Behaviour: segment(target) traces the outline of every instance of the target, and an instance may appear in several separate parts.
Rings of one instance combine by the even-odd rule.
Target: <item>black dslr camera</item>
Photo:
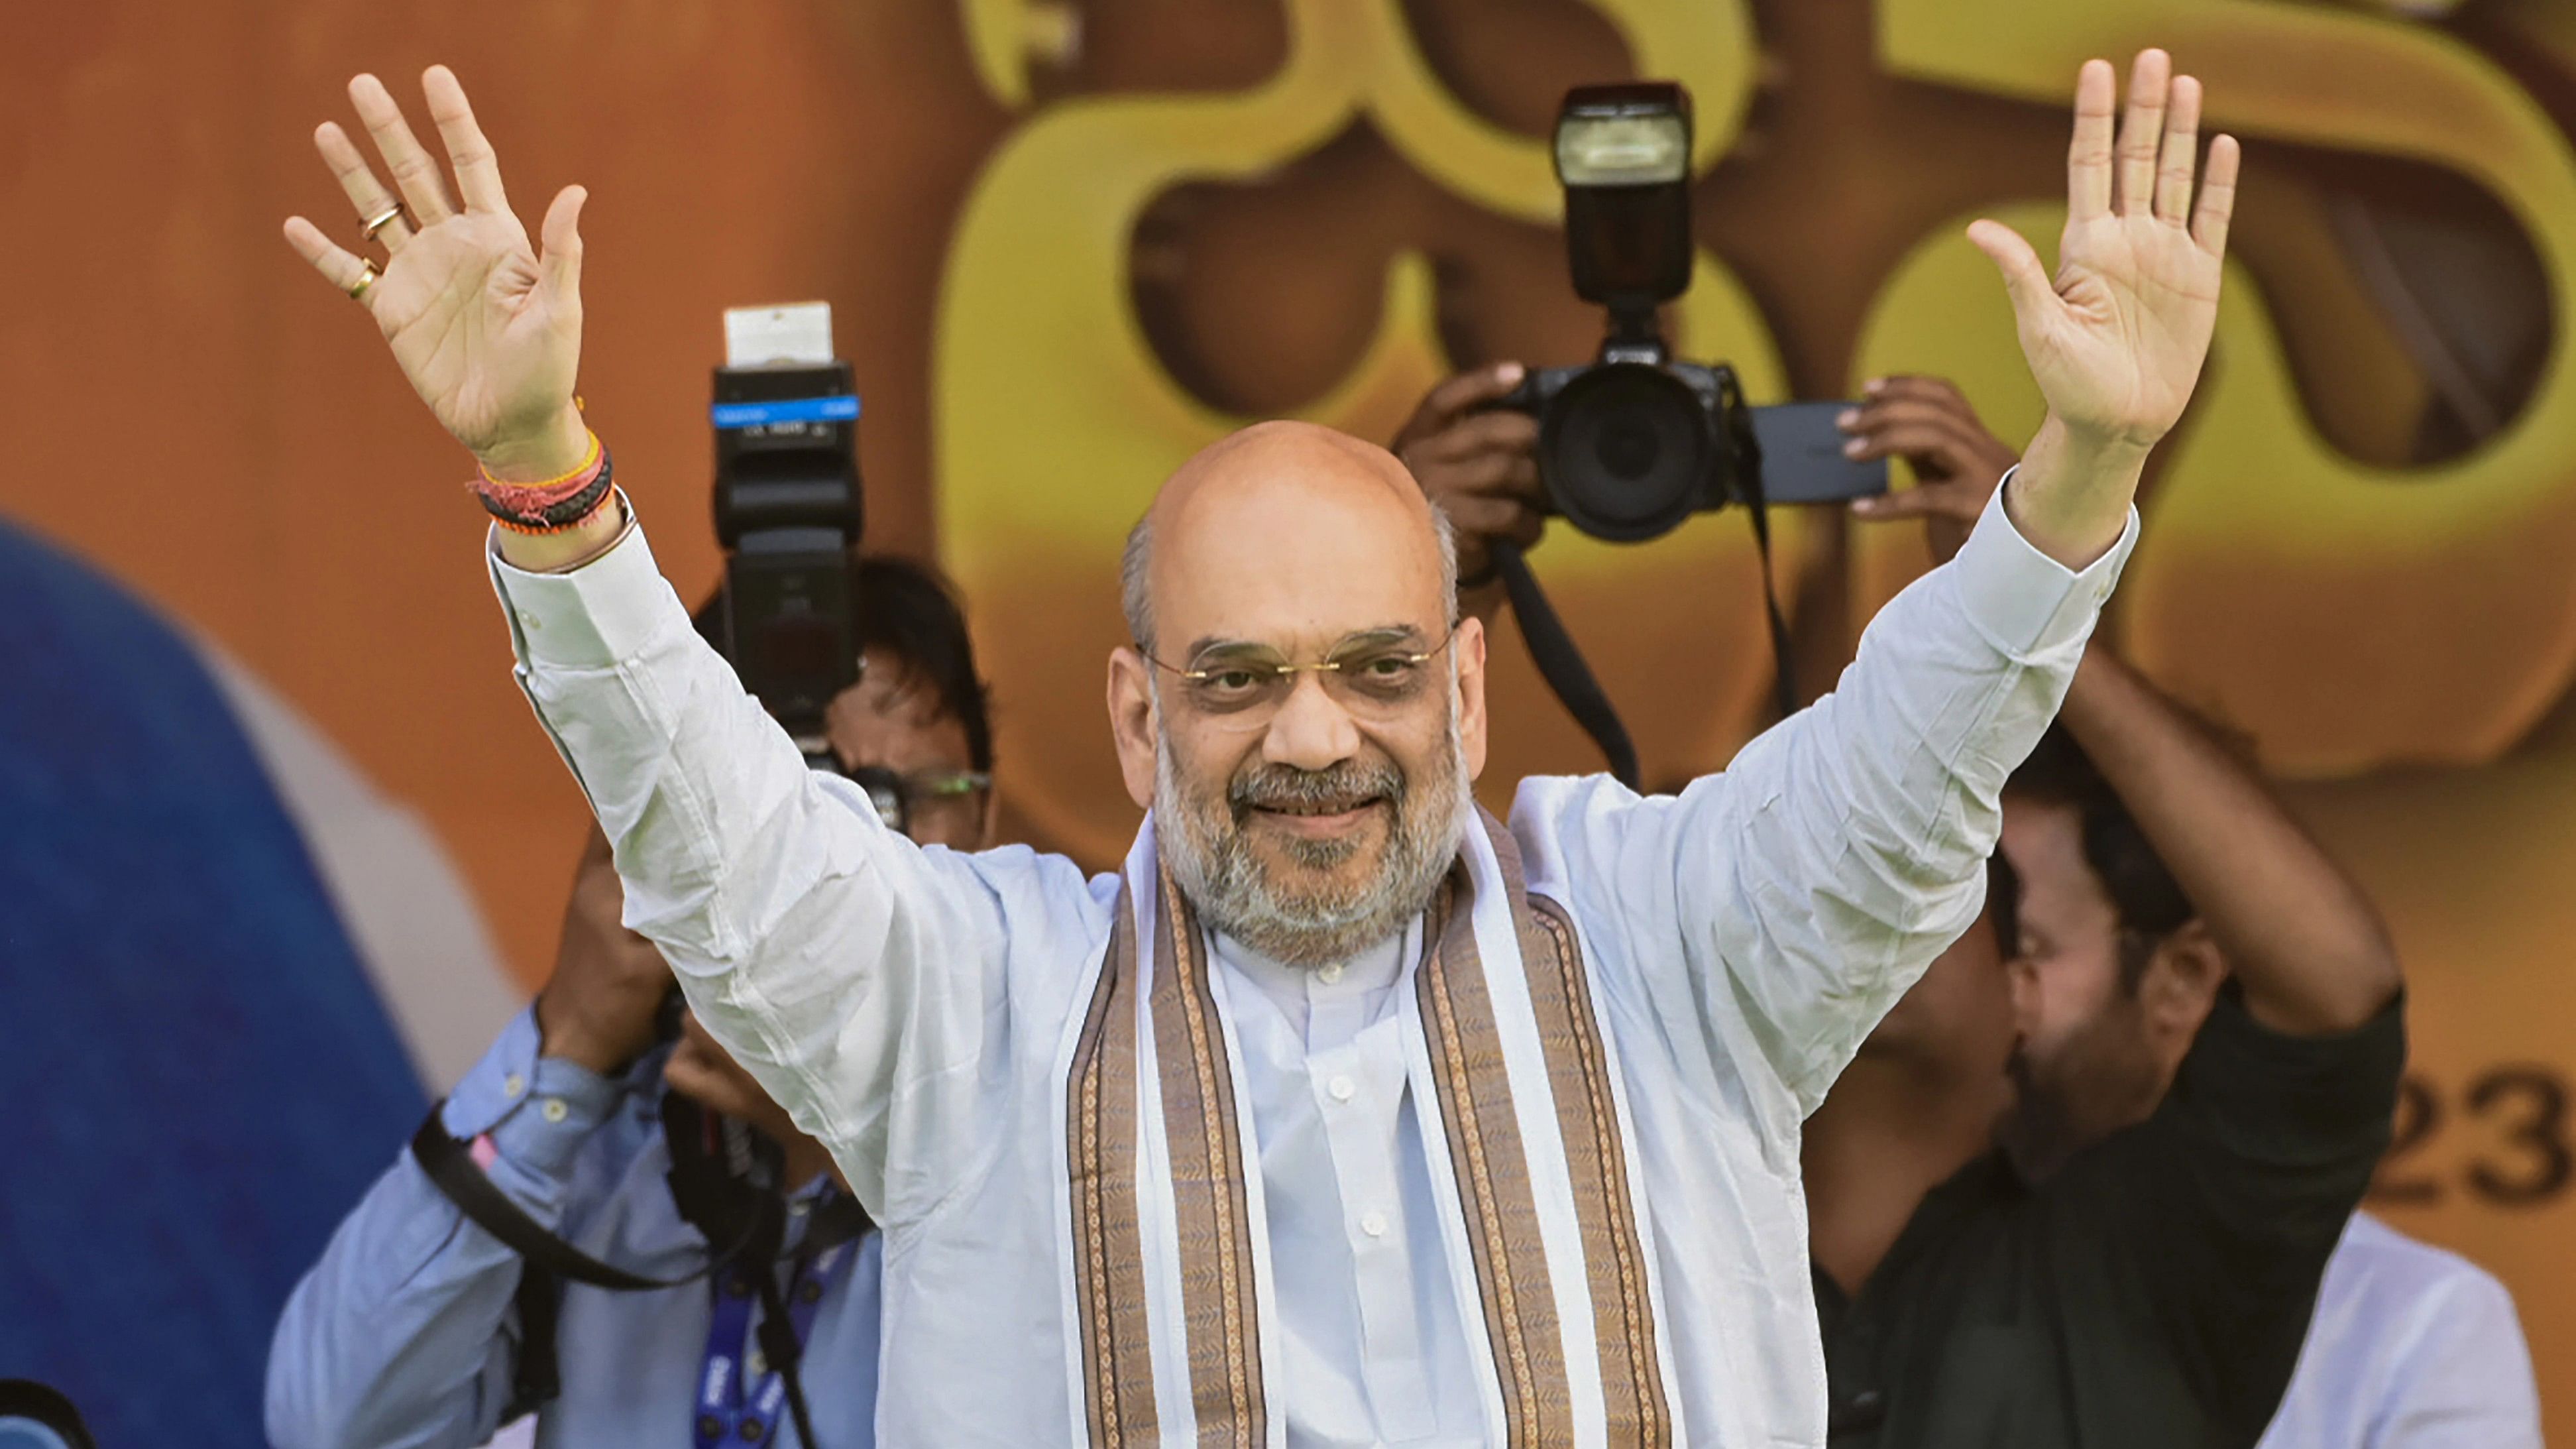
[[[1795,709],[1786,627],[1771,588],[1767,504],[1840,500],[1887,491],[1885,462],[1858,463],[1844,456],[1836,402],[1749,407],[1732,368],[1675,361],[1660,327],[1658,309],[1688,289],[1692,267],[1689,182],[1692,130],[1689,94],[1671,82],[1577,87],[1564,98],[1554,136],[1554,163],[1563,190],[1568,260],[1577,295],[1606,309],[1609,329],[1597,360],[1590,365],[1537,370],[1495,405],[1538,418],[1537,464],[1551,510],[1585,533],[1613,542],[1640,543],[1669,533],[1693,514],[1745,504],[1762,561],[1766,612],[1775,658],[1775,700],[1783,717]],[[1515,546],[1497,539],[1488,546],[1540,675],[1605,754],[1613,775],[1633,788],[1640,784],[1637,754],[1619,717]]]
[[[860,650],[854,622],[855,558],[864,519],[855,441],[860,408],[848,363],[831,355],[827,304],[728,311],[728,362],[714,373],[715,483],[713,493],[716,532],[726,555],[725,652],[741,679],[812,759],[823,755],[824,714],[832,699],[857,682]]]
[[[1687,290],[1692,266],[1688,175],[1693,132],[1688,92],[1671,82],[1580,87],[1566,94],[1554,134],[1555,167],[1563,189],[1568,256],[1575,291],[1608,311],[1609,331],[1595,364],[1537,370],[1497,404],[1539,419],[1538,464],[1553,510],[1586,534],[1616,542],[1644,542],[1670,532],[1693,514],[1737,503],[1828,501],[1886,491],[1885,462],[1855,463],[1843,457],[1834,402],[1749,408],[1731,368],[1673,361],[1658,323],[1658,308]]]

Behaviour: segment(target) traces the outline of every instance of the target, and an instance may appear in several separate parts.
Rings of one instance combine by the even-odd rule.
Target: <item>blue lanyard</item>
[[[751,1329],[757,1286],[750,1273],[772,1271],[762,1265],[731,1269],[710,1279],[713,1311],[693,1422],[696,1449],[765,1449],[775,1438],[786,1406],[784,1378],[775,1366],[765,1366],[756,1384],[745,1383],[744,1358],[751,1348]],[[786,1295],[791,1328],[800,1350],[807,1342],[822,1298],[836,1268],[853,1255],[855,1243],[843,1241],[810,1258],[800,1257]]]

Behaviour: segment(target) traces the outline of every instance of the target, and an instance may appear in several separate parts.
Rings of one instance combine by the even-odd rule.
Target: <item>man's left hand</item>
[[[2172,77],[2169,56],[2152,48],[2136,57],[2127,112],[2114,147],[2115,76],[2107,61],[2089,61],[2080,74],[2069,163],[2069,212],[2053,281],[2028,242],[2000,223],[1979,220],[1968,235],[2002,269],[2025,356],[2050,410],[2007,503],[2032,542],[2071,567],[2087,563],[2118,538],[2147,451],[2175,425],[2196,384],[2214,331],[2226,238],[2241,157],[2232,137],[2211,142],[2205,178],[2197,175],[2201,85],[2190,76]]]

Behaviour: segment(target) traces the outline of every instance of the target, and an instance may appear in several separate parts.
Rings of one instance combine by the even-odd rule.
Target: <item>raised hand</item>
[[[2114,143],[2115,77],[2107,61],[2088,61],[2080,74],[2069,163],[2069,213],[2053,280],[2028,242],[2002,224],[1979,220],[1968,235],[2002,270],[2025,355],[2051,411],[2009,502],[2035,543],[2054,554],[2095,555],[2118,535],[2116,520],[2105,535],[2099,514],[2104,504],[2123,517],[2144,455],[2177,421],[2199,377],[2215,324],[2224,250],[2241,156],[2232,137],[2212,141],[2205,176],[2198,176],[2199,82],[2173,75],[2165,52],[2150,49],[2136,57],[2127,112]],[[2125,482],[2102,489],[2077,486],[2089,477],[2108,482],[2126,474]]]
[[[390,258],[380,272],[300,215],[285,222],[285,238],[323,277],[368,308],[409,380],[440,422],[499,479],[526,480],[554,477],[579,467],[589,441],[573,402],[581,333],[579,213],[586,194],[577,186],[557,194],[543,223],[544,252],[540,257],[508,204],[494,152],[478,127],[461,85],[445,66],[432,66],[423,76],[423,90],[455,173],[455,206],[435,160],[420,145],[394,98],[373,75],[360,75],[349,84],[350,98],[400,190],[402,209],[374,233]],[[338,123],[324,122],[314,143],[363,222],[394,212],[394,198]]]

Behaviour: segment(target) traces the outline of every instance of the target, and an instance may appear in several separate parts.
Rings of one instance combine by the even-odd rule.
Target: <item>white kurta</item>
[[[833,1155],[887,1233],[879,1438],[886,1446],[1045,1445],[1079,1438],[1078,1340],[1065,1317],[1066,1185],[1058,1179],[1059,1065],[1083,1005],[1075,996],[1108,931],[1118,881],[1018,847],[971,855],[919,848],[879,825],[861,791],[813,772],[689,625],[638,531],[579,571],[530,576],[493,561],[526,691],[616,844],[629,924],[661,944],[702,1020]],[[1798,1155],[1799,1126],[1883,1012],[1979,912],[2002,784],[2052,718],[2136,532],[2079,575],[2033,550],[1995,506],[1955,562],[1906,589],[1874,622],[1837,690],[1677,797],[1637,797],[1604,776],[1524,782],[1509,819],[1533,891],[1563,903],[1580,931],[1633,1132],[1655,1315],[1671,1353],[1663,1373],[1686,1445],[1821,1444],[1826,1384],[1811,1295]],[[1303,987],[1226,947],[1217,980],[1238,1033],[1260,1141],[1271,1286],[1285,1339],[1274,1406],[1291,1445],[1489,1443],[1469,1368],[1442,1242],[1391,1032],[1391,1007],[1420,953],[1391,949]]]
[[[2284,1400],[2257,1449],[2542,1449],[2540,1412],[2531,1361],[2510,1293],[2493,1276],[2455,1254],[2406,1237],[2366,1213],[2355,1213],[2327,1264],[2306,1342]]]

